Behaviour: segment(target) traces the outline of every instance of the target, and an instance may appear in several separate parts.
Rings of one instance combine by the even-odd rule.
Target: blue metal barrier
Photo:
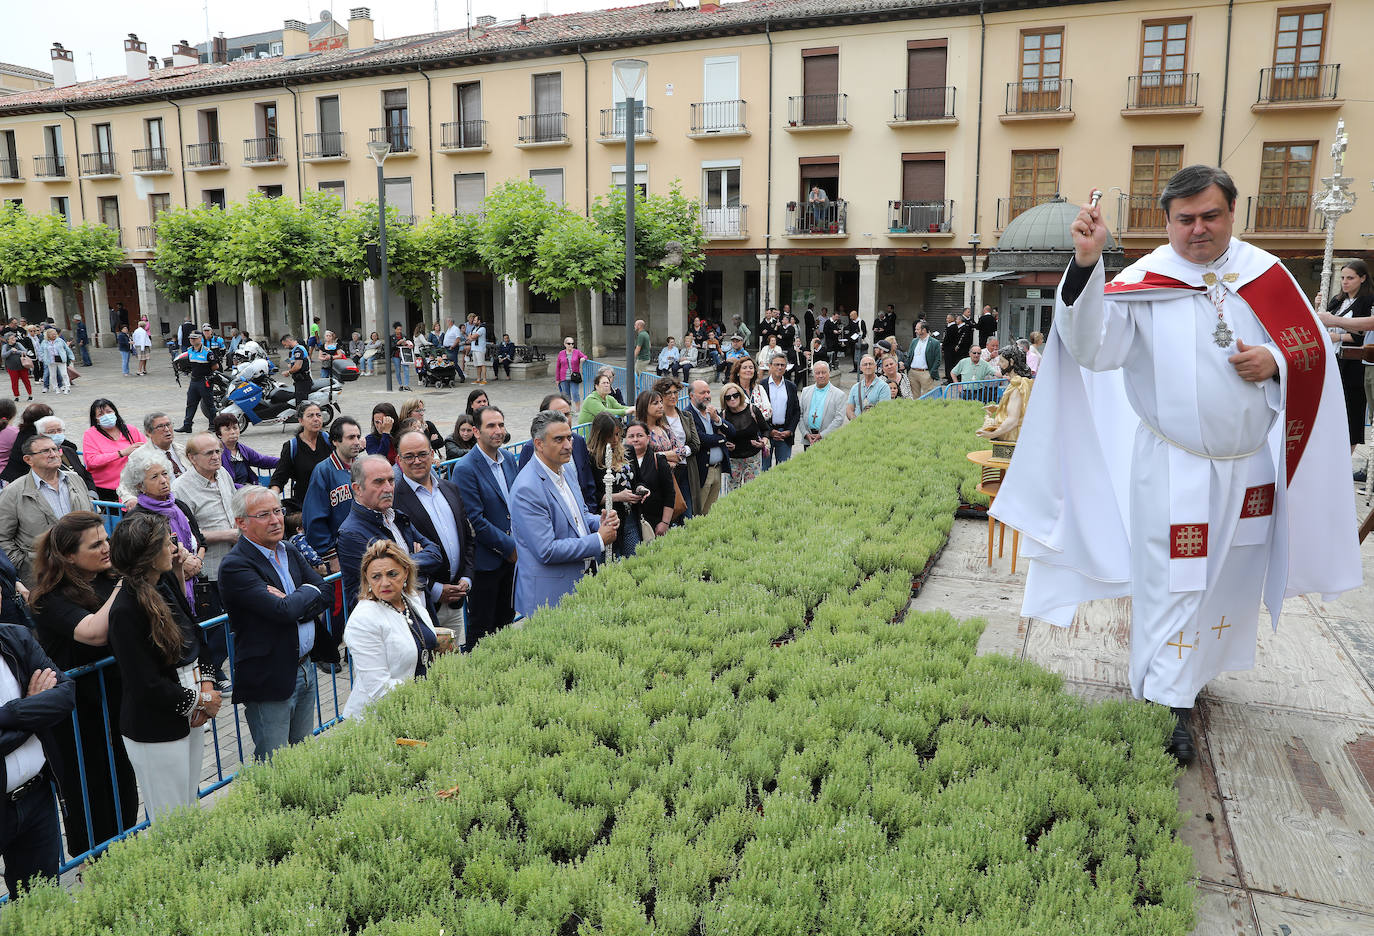
[[[621,399],[632,409],[639,393],[652,389],[659,377],[655,371],[636,372],[634,376],[635,392],[630,396],[625,396],[625,368],[587,359],[582,362],[581,368],[585,393],[591,393],[597,372],[608,367],[613,373],[613,389],[620,391]],[[679,394],[678,409],[685,409],[689,404],[689,394],[684,380],[684,388]],[[712,370],[711,365],[702,365],[699,369],[705,372]]]
[[[987,404],[999,402],[1003,391],[1009,382],[1005,377],[987,380],[950,383],[934,388],[921,396],[919,400],[942,400],[957,399],[974,400]]]
[[[110,715],[106,698],[106,669],[118,665],[111,655],[97,662],[67,670],[66,674],[73,679],[95,677],[99,682],[105,746],[115,807],[116,824],[121,825],[121,799]],[[81,808],[89,843],[94,837],[85,753],[78,714],[74,710],[72,717],[78,773],[81,783]],[[232,782],[238,769],[227,772],[220,748],[220,726],[218,717],[208,722],[215,758],[215,777],[198,789],[198,797],[203,798]],[[150,825],[147,818],[62,863],[58,873],[64,873],[79,866],[85,861],[102,853],[114,843],[133,835]],[[316,725],[312,734],[317,735],[342,721],[337,671],[329,674],[333,700],[333,714],[328,719],[316,679]],[[225,614],[198,623],[202,630],[224,627],[229,654],[227,664],[233,679],[233,634]],[[230,705],[240,766],[245,763],[244,726],[238,703]],[[334,632],[333,600],[325,612],[326,625]],[[345,655],[350,689],[353,681],[352,657]],[[118,522],[119,515],[102,511],[109,527]],[[331,584],[342,580],[339,572],[325,577],[324,581]],[[342,613],[338,633],[346,624],[347,612]],[[69,811],[74,811],[70,791],[66,791]],[[9,900],[8,896],[0,893],[0,906]],[[138,797],[137,791],[126,791],[122,795]]]

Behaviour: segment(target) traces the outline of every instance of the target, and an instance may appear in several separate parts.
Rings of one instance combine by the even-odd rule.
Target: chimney
[[[136,34],[130,33],[124,43],[127,76],[130,81],[144,80],[148,77],[149,70],[146,43],[139,40]]]
[[[196,48],[183,39],[172,48],[171,67],[185,67],[199,64],[199,54]]]
[[[295,19],[289,19],[284,21],[283,36],[283,56],[290,57],[305,54],[309,51],[309,41],[306,23]]]
[[[700,0],[699,7],[699,11],[703,13],[713,13],[719,11],[719,3],[715,2],[712,0]]]
[[[172,68],[174,61],[173,57],[169,56],[161,58],[161,65],[160,67],[168,69]]]
[[[374,24],[370,14],[370,9],[366,7],[357,7],[350,10],[348,25],[348,49],[363,49],[372,47],[375,41]]]
[[[528,27],[526,15],[522,13],[520,19],[520,24],[516,27],[517,31],[528,31],[529,27]]]
[[[159,58],[156,56],[148,56],[148,68],[150,72],[158,69],[161,67]]]
[[[50,54],[55,87],[59,88],[74,84],[77,80],[74,64],[74,54],[71,50],[67,50],[58,42],[54,42]]]
[[[227,64],[228,59],[227,40],[222,33],[212,39],[212,47],[209,61],[215,64]]]

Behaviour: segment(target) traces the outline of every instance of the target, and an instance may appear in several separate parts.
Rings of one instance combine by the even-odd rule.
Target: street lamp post
[[[626,162],[625,193],[626,197],[625,282],[626,366],[625,396],[626,404],[631,405],[635,395],[635,333],[634,329],[635,289],[635,189],[636,177],[634,155],[636,112],[636,100],[644,85],[648,63],[637,59],[620,59],[613,63],[614,78],[624,98]]]
[[[370,141],[367,150],[376,163],[377,172],[379,225],[380,283],[381,299],[380,305],[381,329],[386,336],[387,359],[385,363],[386,375],[386,388],[389,393],[393,390],[393,376],[391,363],[393,350],[393,337],[389,322],[389,281],[386,236],[386,207],[384,177],[384,164],[391,151],[391,145],[388,139]]]

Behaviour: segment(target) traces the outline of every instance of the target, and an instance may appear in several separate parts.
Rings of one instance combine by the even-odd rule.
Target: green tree
[[[706,237],[700,223],[700,205],[682,194],[679,180],[675,180],[667,194],[645,196],[637,191],[635,201],[635,244],[636,270],[655,286],[662,285],[671,279],[689,279],[704,269]],[[621,189],[595,200],[591,214],[599,227],[623,246],[625,235],[625,195]]]
[[[542,188],[532,181],[508,181],[494,189],[483,202],[485,216],[477,240],[477,251],[483,263],[499,277],[530,283],[537,259],[539,238],[546,228],[559,217],[562,208],[549,200]]]
[[[439,300],[439,283],[446,270],[458,271],[481,264],[481,258],[477,250],[477,240],[481,225],[481,218],[475,214],[439,214],[433,215],[414,232],[417,265],[428,278],[429,288],[427,292],[428,308],[436,310]],[[432,321],[438,324],[437,311]]]
[[[189,209],[173,208],[160,212],[157,219],[155,256],[150,268],[156,277],[158,289],[174,301],[186,301],[200,289],[223,280],[223,273],[216,259],[224,247],[228,226],[225,212],[215,205],[201,205]]]
[[[426,268],[416,227],[402,220],[394,205],[387,206],[387,245],[388,279],[389,285],[408,298],[423,304],[427,314],[430,308],[429,272]],[[341,217],[339,236],[336,245],[337,275],[345,279],[360,281],[371,277],[366,258],[368,248],[380,244],[378,205],[375,200],[361,203]]]
[[[592,291],[603,292],[612,289],[623,274],[622,244],[587,218],[564,209],[543,230],[536,242],[536,258],[531,271],[530,288],[538,294],[551,298],[560,298],[570,293],[575,297],[577,345],[585,351],[591,348],[592,326],[589,297]]]
[[[77,285],[93,281],[99,276],[124,264],[127,260],[118,243],[118,232],[102,224],[91,223],[69,226],[66,218],[54,214],[32,215],[17,207],[0,210],[0,282],[18,285],[57,286],[61,288],[64,304],[72,313],[77,309],[75,291]],[[55,316],[59,310],[49,310]]]
[[[339,241],[343,231],[341,206],[337,198],[326,193],[307,192],[299,205],[286,198],[272,198],[253,192],[244,203],[235,203],[226,213],[226,233],[216,265],[215,279],[230,282],[247,282],[262,289],[286,292],[290,321],[300,321],[302,312],[300,283],[311,278],[337,275],[339,271]]]

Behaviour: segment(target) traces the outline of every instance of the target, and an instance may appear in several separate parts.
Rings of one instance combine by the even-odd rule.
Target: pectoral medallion
[[[1219,319],[1212,335],[1213,340],[1219,348],[1228,348],[1232,343],[1234,335],[1225,321]]]

